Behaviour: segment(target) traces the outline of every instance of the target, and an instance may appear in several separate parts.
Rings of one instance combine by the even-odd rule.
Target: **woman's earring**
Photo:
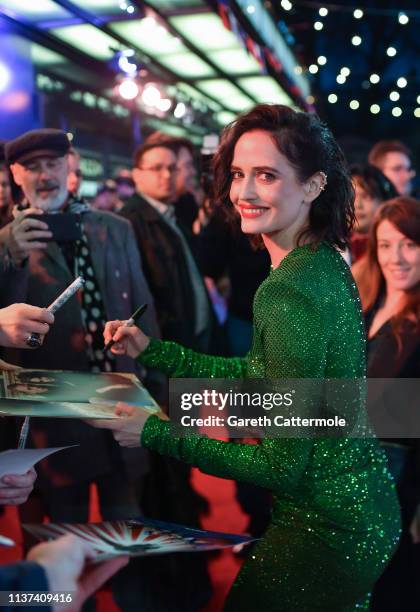
[[[319,173],[322,180],[322,184],[320,186],[320,190],[323,191],[324,191],[328,183],[327,176],[323,171],[320,171]]]

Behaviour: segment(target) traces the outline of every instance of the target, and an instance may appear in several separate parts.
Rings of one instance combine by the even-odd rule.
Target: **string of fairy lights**
[[[420,10],[409,10],[368,7],[361,8],[357,6],[312,2],[301,0],[296,1],[286,0],[281,0],[280,5],[286,14],[300,8],[312,9],[313,13],[313,29],[317,32],[321,32],[328,24],[329,16],[334,13],[346,14],[353,20],[354,28],[348,41],[354,48],[363,47],[364,43],[363,29],[360,25],[362,20],[367,16],[383,17],[394,21],[397,26],[402,28],[414,20],[420,20]],[[420,94],[408,105],[401,105],[401,97],[404,89],[408,84],[408,74],[400,74],[392,83],[386,95],[391,104],[391,115],[397,118],[407,113],[407,108],[416,118],[420,118]],[[357,111],[363,107],[362,102],[355,97],[349,100],[349,96],[345,92],[341,93],[340,89],[351,75],[351,69],[347,66],[342,66],[336,77],[337,88],[326,96],[329,103],[345,102],[350,110]],[[296,74],[308,73],[313,76],[319,73],[328,62],[328,58],[324,55],[320,55],[313,63],[306,67],[296,65],[294,69]],[[373,71],[361,84],[361,88],[365,90],[380,83],[381,75]],[[383,98],[369,105],[369,110],[372,115],[378,115],[386,104],[383,103]],[[394,46],[387,46],[384,52],[390,59],[398,57],[399,53],[398,44]],[[309,96],[308,102],[312,103],[315,101],[313,96]]]

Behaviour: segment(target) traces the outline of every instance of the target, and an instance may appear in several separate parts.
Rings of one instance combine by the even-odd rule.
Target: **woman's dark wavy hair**
[[[298,245],[305,238],[310,238],[315,244],[324,241],[343,250],[347,245],[355,221],[354,204],[354,189],[344,155],[328,127],[315,115],[302,112],[297,112],[286,106],[280,105],[259,104],[224,129],[218,151],[214,157],[215,197],[216,205],[225,205],[233,213],[233,207],[229,196],[231,184],[231,165],[235,146],[239,138],[247,131],[262,130],[270,134],[277,148],[295,169],[298,178],[302,183],[306,181],[315,173],[321,171],[327,175],[327,186],[310,206],[309,225],[298,237]]]

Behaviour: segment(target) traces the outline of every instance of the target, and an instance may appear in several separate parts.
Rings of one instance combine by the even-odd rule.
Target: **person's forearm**
[[[152,338],[147,348],[138,356],[137,360],[145,366],[154,367],[173,377],[186,378],[243,378],[246,370],[246,359],[219,357],[195,352],[180,345],[174,342],[156,340]]]

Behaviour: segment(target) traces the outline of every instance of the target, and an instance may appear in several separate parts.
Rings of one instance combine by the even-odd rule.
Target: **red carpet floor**
[[[195,489],[209,500],[210,506],[210,511],[208,515],[202,517],[202,528],[211,530],[238,533],[244,533],[247,523],[247,518],[242,512],[235,498],[235,487],[233,482],[202,474],[199,470],[193,469],[192,482]],[[239,569],[241,561],[229,549],[222,551],[211,559],[209,567],[214,590],[213,598],[202,612],[218,612],[222,609],[224,600]],[[22,559],[22,536],[17,518],[16,508],[7,507],[5,516],[0,517],[0,532],[16,541],[19,545],[12,549],[1,548],[0,565]],[[118,607],[114,604],[111,592],[104,588],[98,595],[98,612],[118,612]],[[100,520],[97,508],[95,491],[93,489],[90,521]]]

